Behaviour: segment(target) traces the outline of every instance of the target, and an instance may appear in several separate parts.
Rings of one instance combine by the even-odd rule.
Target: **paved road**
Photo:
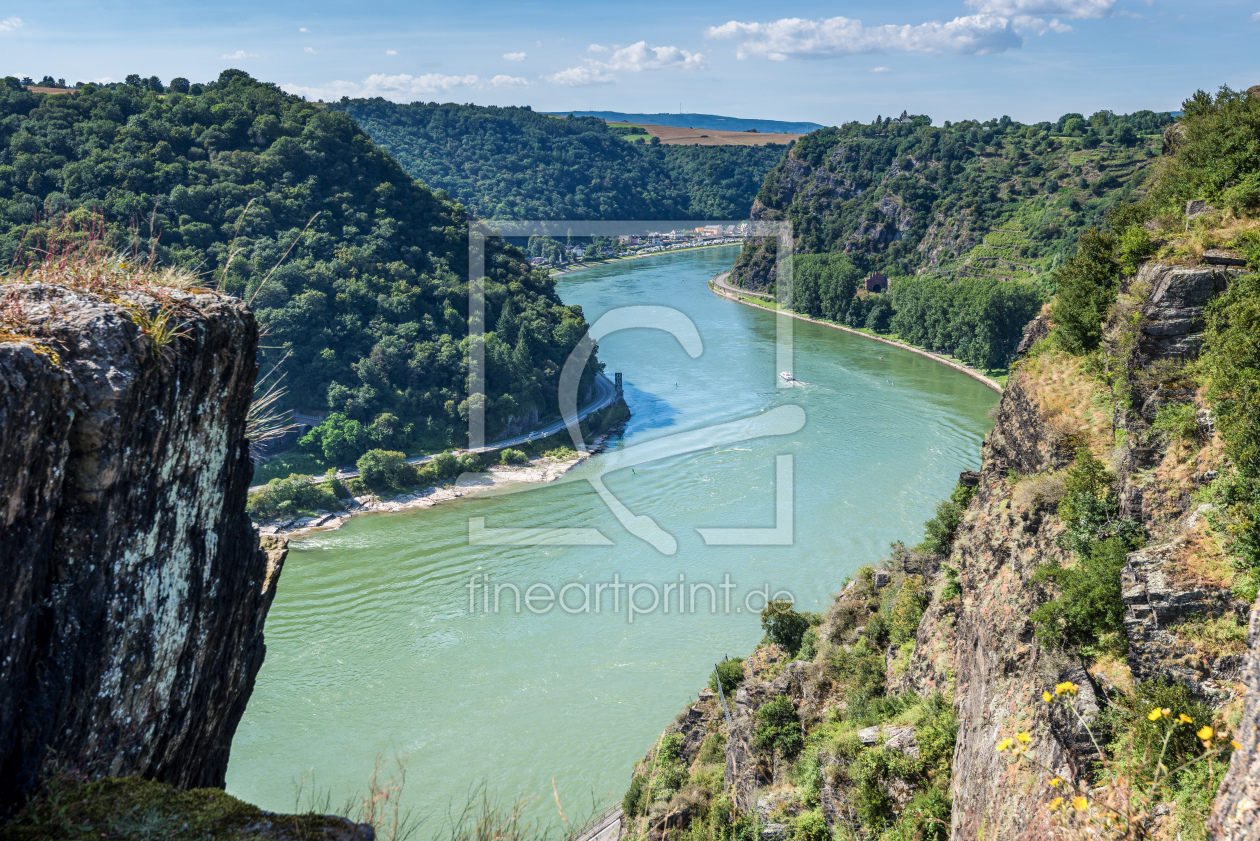
[[[499,441],[468,451],[479,453],[494,451],[527,443],[531,441],[544,439],[561,431],[567,427],[570,421],[576,423],[593,413],[606,408],[617,401],[615,386],[602,372],[597,375],[594,384],[596,394],[592,401],[578,411],[576,417],[561,418],[528,433]],[[358,471],[353,469],[338,470],[336,475],[338,479],[346,479],[358,476]],[[434,454],[406,460],[410,464],[421,464],[432,459]],[[265,485],[249,487],[250,492],[261,490]],[[323,477],[312,477],[312,482],[323,481]]]
[[[714,285],[725,292],[737,294],[754,296],[773,300],[774,296],[768,293],[761,293],[731,286],[726,282],[731,272],[727,271],[716,276],[713,280]]]

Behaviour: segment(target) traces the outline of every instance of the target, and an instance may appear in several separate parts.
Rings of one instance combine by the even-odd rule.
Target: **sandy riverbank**
[[[602,451],[609,437],[615,433],[616,429],[597,434],[585,452],[568,459],[541,457],[521,465],[491,465],[485,473],[464,475],[452,486],[434,487],[384,498],[373,495],[354,498],[350,511],[328,512],[279,523],[257,524],[261,534],[282,536],[294,539],[318,532],[338,529],[353,517],[371,514],[395,513],[428,508],[452,500],[480,495],[514,485],[550,483],[571,470],[583,461]]]

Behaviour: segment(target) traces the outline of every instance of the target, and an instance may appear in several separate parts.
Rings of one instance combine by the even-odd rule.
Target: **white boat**
[[[779,374],[780,378],[787,382],[792,383],[799,382],[790,372],[784,371]]]

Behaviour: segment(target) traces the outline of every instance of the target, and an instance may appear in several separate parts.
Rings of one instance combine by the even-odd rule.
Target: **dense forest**
[[[467,412],[467,212],[414,180],[344,113],[318,107],[231,69],[209,84],[163,86],[136,76],[131,84],[83,87],[60,96],[28,92],[12,76],[0,84],[0,249],[20,262],[83,237],[103,238],[141,259],[193,269],[213,285],[251,302],[265,331],[263,371],[279,365],[292,407],[333,413],[315,437],[329,459],[349,459],[372,447],[440,449],[461,443]],[[555,415],[559,369],[587,327],[580,308],[563,306],[545,272],[531,272],[520,251],[490,240],[487,261],[488,434],[530,417]],[[593,360],[585,375],[588,384],[598,365]]]
[[[846,252],[863,270],[879,269],[898,276],[913,273],[1031,279],[1057,266],[1073,249],[1078,236],[1110,207],[1138,197],[1150,163],[1161,152],[1161,131],[1172,122],[1167,114],[1145,111],[1123,116],[1101,111],[1088,118],[1068,113],[1054,123],[1022,124],[1005,117],[984,122],[968,121],[934,127],[927,116],[822,129],[801,139],[767,177],[753,210],[758,219],[791,219],[799,252]],[[765,247],[758,243],[744,250],[733,280],[750,288],[764,288],[773,281],[773,269],[757,253]]]
[[[391,152],[410,173],[434,189],[442,189],[481,218],[614,220],[619,219],[746,219],[767,172],[783,157],[784,146],[671,146],[634,144],[596,117],[551,116],[523,107],[491,107],[417,102],[403,106],[380,99],[343,101],[330,107],[348,112],[380,146]]]

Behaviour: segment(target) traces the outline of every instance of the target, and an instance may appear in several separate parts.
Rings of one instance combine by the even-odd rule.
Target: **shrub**
[[[864,638],[846,649],[840,649],[832,656],[831,669],[837,683],[843,685],[843,693],[847,705],[846,714],[851,713],[856,716],[865,712],[865,707],[870,700],[885,695],[885,664],[883,652]]]
[[[924,540],[916,547],[916,551],[946,556],[951,551],[954,538],[958,527],[961,523],[966,509],[975,494],[976,489],[959,484],[952,493],[950,499],[939,504],[934,517],[926,522],[924,529],[925,533]]]
[[[709,686],[716,693],[720,682],[722,693],[729,698],[735,691],[745,678],[743,666],[744,659],[727,659],[716,665],[715,672],[710,675]]]
[[[629,817],[633,818],[644,814],[646,810],[646,780],[641,774],[634,774],[629,787],[623,798],[622,805],[623,812]]]
[[[892,644],[899,646],[914,639],[927,604],[927,594],[921,576],[914,575],[906,577],[893,603],[889,623],[889,639]]]
[[[946,582],[941,591],[941,600],[947,602],[956,598],[960,598],[962,594],[962,590],[959,578],[959,572],[955,567],[946,564],[941,567]]]
[[[799,717],[789,697],[780,695],[762,705],[755,713],[756,725],[753,734],[753,744],[759,750],[767,752],[777,752],[781,758],[789,760],[795,757],[800,751],[804,743],[802,727]]]
[[[500,462],[505,465],[512,465],[525,463],[528,459],[525,453],[520,450],[511,448],[506,448],[500,452]]]
[[[859,819],[864,826],[872,830],[879,830],[888,826],[894,818],[894,805],[885,788],[884,782],[894,777],[913,782],[919,771],[918,761],[898,751],[880,747],[862,752],[850,767],[850,773],[854,781],[857,792],[854,804]]]
[[[799,651],[803,637],[810,624],[808,616],[795,612],[792,608],[792,602],[785,600],[771,600],[761,612],[761,623],[766,635],[766,639],[783,647],[790,655],[794,655]]]
[[[1160,408],[1153,424],[1154,428],[1161,433],[1170,441],[1191,441],[1199,439],[1198,410],[1194,403],[1173,403]]]
[[[484,462],[480,454],[472,452],[467,452],[458,456],[457,462],[460,473],[479,473],[484,471],[485,467]]]
[[[796,818],[791,837],[793,841],[829,841],[830,834],[823,816],[819,810],[812,810],[803,813]]]
[[[341,510],[343,507],[337,495],[335,480],[327,477],[324,482],[313,482],[311,476],[292,474],[286,479],[274,478],[260,490],[247,495],[247,511],[252,518],[267,519],[284,516],[294,516],[304,511],[323,510]]]
[[[393,489],[400,489],[414,486],[418,480],[418,474],[415,467],[405,463],[406,456],[402,452],[371,449],[359,458],[356,464],[363,484],[374,491],[383,491]]]
[[[938,788],[933,787],[916,793],[901,811],[894,826],[882,837],[881,841],[947,841],[950,837],[951,811],[951,802],[947,793]]]
[[[958,728],[958,722],[952,704],[944,695],[938,692],[923,700],[924,714],[916,728],[916,737],[925,771],[932,780],[948,785]]]
[[[1034,610],[1029,617],[1035,623],[1038,640],[1047,645],[1081,646],[1096,641],[1104,634],[1119,633],[1114,639],[1124,649],[1123,622],[1124,608],[1121,598],[1120,573],[1126,562],[1128,547],[1121,539],[1113,537],[1105,540],[1083,557],[1078,565],[1070,569],[1049,566],[1041,568],[1033,577],[1033,582],[1054,581],[1059,585],[1059,596]]]
[[[1119,243],[1119,263],[1129,275],[1136,273],[1141,263],[1157,251],[1157,247],[1144,226],[1136,223],[1124,229],[1120,236]]]

